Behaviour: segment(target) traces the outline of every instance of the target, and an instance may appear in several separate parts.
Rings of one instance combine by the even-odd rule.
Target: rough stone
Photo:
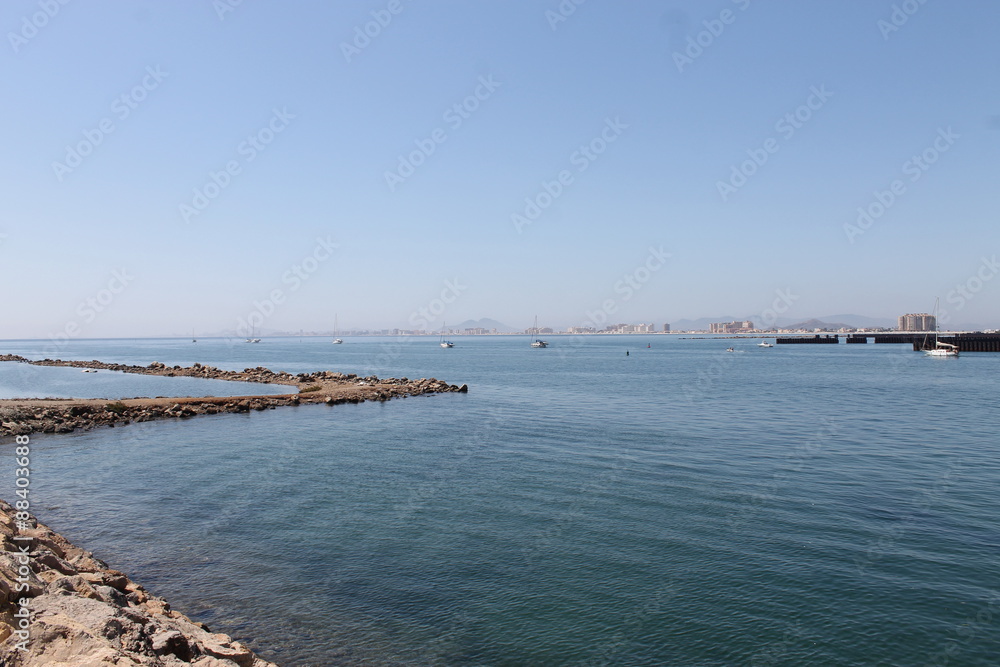
[[[0,554],[0,665],[7,667],[73,667],[85,665],[108,665],[162,667],[191,664],[207,667],[275,667],[227,635],[210,633],[203,626],[172,610],[165,600],[151,595],[121,572],[110,569],[102,562],[43,525],[31,520],[32,528],[17,531],[17,537],[31,536],[30,546],[31,588],[27,593],[15,590],[19,567],[15,542],[5,539]],[[17,620],[12,614],[22,596],[31,597],[30,606],[33,615],[27,652],[18,649]],[[11,527],[15,510],[8,503],[0,501],[0,526]],[[62,570],[88,568],[79,574],[66,575]]]

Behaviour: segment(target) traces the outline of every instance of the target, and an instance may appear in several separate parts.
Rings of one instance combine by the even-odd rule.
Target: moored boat
[[[549,345],[547,342],[539,339],[538,336],[539,331],[538,326],[538,319],[536,314],[533,330],[535,335],[535,339],[533,341],[530,345],[530,347],[535,348],[545,348]]]

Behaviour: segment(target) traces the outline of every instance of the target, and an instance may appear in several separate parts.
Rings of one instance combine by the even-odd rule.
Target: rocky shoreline
[[[171,609],[169,604],[32,518],[18,517],[12,505],[0,500],[0,665],[27,667],[85,665],[236,667],[275,667],[227,635],[213,633],[204,626]],[[61,433],[163,419],[177,419],[206,414],[241,413],[308,404],[334,405],[447,392],[468,392],[467,385],[456,386],[434,379],[382,379],[328,371],[294,374],[257,367],[238,372],[197,364],[187,367],[169,366],[156,362],[144,367],[93,361],[31,360],[15,355],[0,355],[1,361],[175,377],[179,376],[286,385],[290,393],[260,396],[180,398],[84,399],[0,399],[0,437],[47,433]]]
[[[14,507],[0,500],[0,535],[3,543],[0,562],[0,664],[15,667],[49,667],[85,665],[159,666],[194,665],[201,667],[278,667],[264,660],[226,634],[212,633],[207,627],[171,609],[169,604],[127,577],[32,518],[17,522]],[[18,615],[26,603],[28,619]]]
[[[0,437],[40,433],[66,433],[102,426],[112,427],[160,419],[185,418],[203,414],[240,413],[315,403],[332,405],[370,401],[385,401],[393,398],[450,392],[468,392],[467,385],[456,386],[433,378],[413,380],[402,378],[381,379],[375,376],[362,377],[330,371],[294,374],[272,371],[264,367],[249,368],[242,371],[228,371],[196,363],[190,367],[168,366],[158,362],[145,366],[114,364],[97,361],[32,360],[16,355],[0,355],[0,361],[26,363],[39,366],[61,366],[170,377],[195,377],[221,380],[285,385],[296,388],[285,395],[186,398],[136,398],[111,401],[104,399],[0,399]]]

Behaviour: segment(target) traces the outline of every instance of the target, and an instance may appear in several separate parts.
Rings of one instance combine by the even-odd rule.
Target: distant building
[[[635,324],[620,323],[607,326],[604,330],[605,332],[619,334],[648,333],[655,333],[655,324],[649,324],[645,323]]]
[[[936,317],[926,313],[918,314],[906,314],[898,317],[898,325],[897,329],[900,331],[931,331],[936,330]]]
[[[716,323],[710,323],[710,333],[716,334],[737,333],[752,331],[754,327],[752,321],[732,321],[734,322]]]
[[[670,332],[670,327],[669,323],[665,323],[663,326],[663,332],[667,333]]]

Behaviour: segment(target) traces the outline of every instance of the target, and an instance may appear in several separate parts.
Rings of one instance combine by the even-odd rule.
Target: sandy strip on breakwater
[[[0,355],[0,361],[17,362],[41,366],[60,366],[170,377],[194,377],[232,381],[287,385],[296,389],[286,394],[223,397],[99,399],[0,399],[0,437],[35,433],[65,433],[102,426],[112,427],[160,419],[188,417],[203,414],[234,413],[271,409],[281,406],[321,403],[331,405],[369,401],[384,401],[394,398],[446,392],[468,392],[467,385],[456,386],[433,378],[425,379],[362,377],[330,371],[294,374],[272,371],[264,367],[249,368],[242,371],[228,371],[196,363],[190,367],[168,366],[158,362],[145,366],[115,364],[96,361],[32,360],[16,355]]]

